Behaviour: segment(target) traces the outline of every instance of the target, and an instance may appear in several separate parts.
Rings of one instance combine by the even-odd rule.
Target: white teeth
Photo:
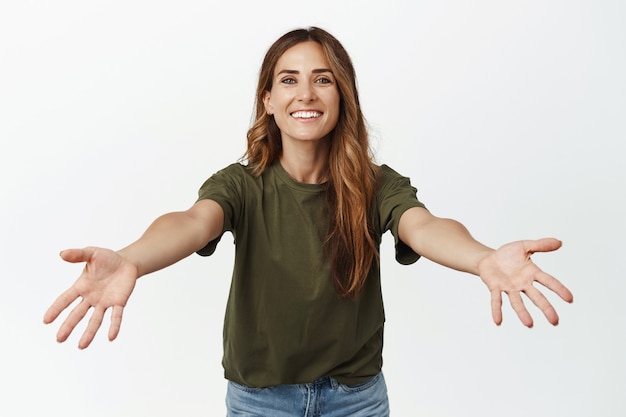
[[[306,119],[319,117],[323,114],[322,113],[314,111],[298,111],[291,114],[293,118],[301,118]]]

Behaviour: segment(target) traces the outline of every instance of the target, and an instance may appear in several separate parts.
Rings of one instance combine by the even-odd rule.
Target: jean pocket
[[[339,385],[344,391],[349,392],[360,392],[368,389],[374,386],[380,381],[384,383],[381,379],[383,378],[382,373],[379,374],[362,383],[354,385],[348,385],[339,383]]]

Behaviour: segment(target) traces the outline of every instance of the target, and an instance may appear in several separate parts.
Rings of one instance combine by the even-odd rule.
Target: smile
[[[291,116],[295,118],[308,119],[317,118],[322,116],[322,112],[312,111],[297,111],[292,113],[291,112]]]

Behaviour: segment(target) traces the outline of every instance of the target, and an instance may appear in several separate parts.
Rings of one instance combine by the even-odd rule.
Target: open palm
[[[51,323],[67,308],[79,298],[82,299],[69,314],[57,333],[57,339],[60,343],[66,340],[79,322],[85,317],[89,310],[93,309],[91,317],[79,342],[79,348],[86,348],[92,341],[101,325],[106,311],[111,308],[111,323],[108,334],[109,340],[115,339],[119,332],[124,308],[134,288],[137,277],[137,269],[133,264],[127,261],[116,252],[106,249],[89,247],[84,249],[72,249],[61,252],[61,257],[66,261],[74,263],[85,262],[85,267],[82,273],[72,286],[57,298],[44,315],[44,323]]]
[[[525,306],[521,294],[523,293],[542,311],[550,323],[554,325],[558,324],[559,317],[551,304],[543,294],[533,284],[537,282],[558,295],[566,302],[573,302],[573,295],[564,285],[555,278],[541,270],[531,259],[532,253],[554,251],[561,247],[561,243],[558,239],[547,238],[543,239],[513,242],[503,246],[483,259],[479,264],[479,275],[491,292],[491,298],[492,314],[494,322],[499,325],[502,321],[502,293],[506,293],[514,310],[523,324],[529,327],[533,327],[533,320]]]

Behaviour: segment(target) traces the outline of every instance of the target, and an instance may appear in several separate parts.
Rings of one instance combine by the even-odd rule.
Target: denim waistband
[[[296,385],[309,386],[319,386],[328,385],[333,389],[334,389],[338,388],[339,384],[337,380],[335,378],[327,376],[328,377],[322,377],[317,379],[311,383],[299,384]]]

